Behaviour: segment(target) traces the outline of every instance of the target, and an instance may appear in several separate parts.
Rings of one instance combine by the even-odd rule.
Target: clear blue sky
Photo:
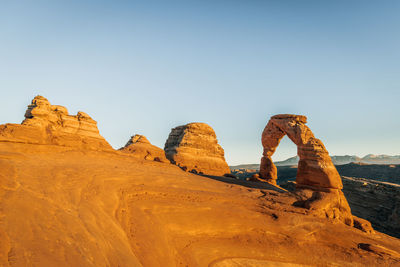
[[[172,127],[195,121],[208,123],[214,128],[230,164],[258,163],[262,152],[260,135],[270,116],[279,113],[292,113],[308,115],[310,128],[325,144],[331,155],[400,154],[400,1],[337,0],[333,1],[306,0],[244,1],[235,0],[171,1],[73,1],[39,0],[31,1],[5,0],[0,2],[0,86],[1,90],[0,123],[21,123],[27,105],[35,95],[40,94],[48,98],[52,104],[65,105],[73,115],[79,110],[85,111],[98,121],[100,132],[115,148],[120,148],[134,133],[145,134],[153,144],[162,147]],[[296,155],[296,146],[285,139],[276,152],[275,161]]]

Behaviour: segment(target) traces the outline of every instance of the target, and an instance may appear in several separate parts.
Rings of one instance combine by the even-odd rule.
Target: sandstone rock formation
[[[262,134],[263,155],[260,166],[260,178],[267,180],[269,183],[276,184],[277,174],[277,169],[271,158],[277,147],[281,139],[286,135],[297,145],[299,160],[296,180],[298,192],[300,199],[296,204],[314,210],[316,214],[330,218],[340,220],[350,225],[354,224],[350,209],[346,199],[341,190],[343,187],[341,179],[335,167],[332,162],[327,150],[319,139],[315,138],[312,132],[305,124],[307,120],[306,116],[287,114],[280,114],[272,117],[265,128]]]
[[[264,179],[260,178],[260,177],[259,173],[255,173],[253,174],[249,177],[245,178],[246,181],[259,182],[268,182]]]
[[[216,266],[398,266],[400,262],[400,240],[380,233],[369,235],[340,223],[329,223],[325,217],[337,214],[332,204],[339,200],[340,189],[311,190],[302,188],[304,195],[309,192],[313,195],[304,201],[297,195],[268,184],[253,184],[238,180],[220,177],[209,179],[181,171],[177,166],[150,161],[145,163],[120,152],[74,149],[94,144],[93,148],[99,148],[102,140],[93,129],[94,123],[85,115],[70,116],[60,107],[47,106],[45,99],[38,98],[34,105],[27,113],[27,118],[22,125],[0,125],[0,266]],[[202,131],[193,131],[190,138],[184,129],[177,139],[175,152],[188,151],[194,160],[212,155],[211,160],[221,159],[221,149],[217,144],[214,132],[214,146],[203,144],[205,137],[213,139]],[[317,205],[325,209],[326,216],[310,216]],[[356,220],[359,229],[368,230],[368,222]],[[132,139],[132,144],[147,143],[145,138],[140,137]],[[310,209],[298,208],[292,204],[301,200]],[[74,126],[68,127],[70,118]],[[391,219],[399,218],[394,213]]]
[[[363,232],[370,233],[375,233],[374,229],[373,228],[371,222],[362,218],[360,218],[356,216],[353,215],[354,227],[363,231]]]
[[[168,159],[173,163],[181,167],[182,169],[196,173],[220,176],[231,172],[225,160],[223,148],[218,144],[215,132],[210,126],[204,123],[189,123],[189,124],[173,128],[165,144],[164,150]]]
[[[36,96],[32,101],[25,114],[25,119],[21,125],[17,124],[8,124],[0,125],[0,141],[9,141],[38,144],[49,144],[99,150],[108,150],[113,148],[107,142],[99,133],[97,126],[97,122],[92,119],[88,114],[80,111],[75,116],[69,115],[67,110],[64,106],[53,105],[45,98],[41,96]]]
[[[330,223],[326,218],[311,216],[311,210],[294,207],[295,195],[283,192],[268,184],[258,184],[222,177],[209,179],[181,171],[177,166],[150,161],[144,163],[121,153],[112,153],[101,151],[85,151],[50,145],[35,145],[0,141],[0,266],[55,266],[59,267],[88,266],[265,266],[400,266],[400,240],[378,232],[373,236],[341,223]]]
[[[329,156],[328,152],[321,141],[315,137],[309,128],[305,124],[307,120],[306,116],[283,114],[272,117],[265,128],[262,135],[262,143],[264,148],[263,157],[260,166],[260,173],[262,178],[267,179],[272,183],[276,183],[277,175],[277,171],[276,167],[272,161],[271,157],[275,151],[281,139],[286,135],[297,145],[299,158],[298,169],[296,180],[297,184],[302,186],[314,188],[327,188],[341,189],[343,186],[339,175]]]
[[[158,147],[151,144],[145,136],[136,134],[136,135],[132,136],[131,138],[124,147],[120,148],[119,150],[123,152],[129,153],[140,158],[148,160],[152,160],[160,162],[169,162],[165,155],[165,154],[164,150]]]

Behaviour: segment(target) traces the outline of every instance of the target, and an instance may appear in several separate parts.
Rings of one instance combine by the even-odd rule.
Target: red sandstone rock
[[[353,226],[353,218],[350,207],[342,191],[338,189],[333,189],[327,192],[314,189],[301,188],[301,187],[296,189],[295,193],[299,197],[299,201],[295,202],[294,205],[302,207],[310,210],[310,213],[316,216],[342,222],[350,226]]]
[[[148,160],[152,160],[162,162],[168,162],[169,164],[169,160],[166,158],[164,150],[158,147],[151,144],[145,136],[136,134],[137,135],[132,136],[125,146],[119,149],[120,151],[132,154],[132,155]]]
[[[189,123],[189,124],[173,128],[165,144],[164,150],[168,159],[173,163],[181,167],[182,169],[196,173],[201,173],[211,175],[217,175],[221,176],[231,172],[225,160],[223,148],[218,144],[215,132],[210,126],[204,123]]]
[[[78,112],[76,116],[69,115],[67,110],[64,106],[53,105],[45,98],[41,96],[36,96],[32,101],[25,114],[25,120],[20,124],[8,124],[0,125],[0,140],[38,144],[49,144],[65,146],[78,147],[86,149],[103,150],[111,150],[112,148],[107,142],[99,133],[97,126],[97,122],[84,112]]]
[[[261,161],[260,172],[262,178],[267,179],[272,183],[276,183],[276,168],[271,159],[272,154],[274,153],[281,139],[286,135],[297,145],[299,158],[298,171],[296,181],[299,186],[309,186],[319,188],[330,188],[341,189],[343,186],[339,175],[329,156],[328,152],[321,141],[315,137],[311,131],[305,124],[307,120],[306,116],[284,114],[273,116],[265,128],[262,135],[262,143],[264,148],[263,157]]]
[[[363,219],[353,215],[354,225],[355,228],[359,229],[364,232],[369,233],[375,233],[375,232],[371,224],[368,220]]]
[[[353,225],[353,220],[350,208],[341,190],[343,187],[341,179],[326,149],[323,144],[319,139],[315,138],[312,132],[305,124],[307,120],[306,116],[287,114],[281,114],[272,117],[265,128],[262,135],[263,155],[260,166],[260,178],[272,184],[276,184],[277,174],[276,167],[272,161],[271,157],[275,151],[281,139],[286,135],[297,145],[299,159],[296,181],[296,187],[301,199],[297,204],[306,208],[314,210],[316,214],[345,222],[346,224]]]
[[[258,182],[267,182],[267,180],[260,178],[260,175],[256,173],[257,174],[254,174],[247,179],[247,181]]]

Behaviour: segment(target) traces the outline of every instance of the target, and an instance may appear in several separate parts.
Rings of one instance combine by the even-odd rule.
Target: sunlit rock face
[[[265,128],[262,135],[262,142],[264,150],[263,157],[261,161],[260,170],[261,177],[275,183],[277,176],[276,168],[271,159],[271,157],[275,151],[281,139],[286,135],[297,145],[299,159],[296,181],[298,185],[310,186],[320,188],[328,188],[341,189],[343,186],[339,175],[335,167],[332,162],[328,152],[321,141],[313,136],[312,132],[305,124],[307,120],[306,116],[285,114],[281,114],[272,117]]]
[[[262,134],[263,155],[260,166],[260,178],[272,184],[276,184],[277,174],[277,169],[271,158],[279,144],[281,139],[286,135],[297,145],[299,159],[298,168],[296,179],[296,187],[301,199],[297,204],[314,210],[322,216],[338,219],[348,224],[352,224],[353,221],[350,209],[346,199],[341,190],[343,187],[341,179],[322,141],[316,138],[310,129],[306,126],[307,118],[301,115],[284,114],[280,114],[271,117]]]
[[[120,151],[131,154],[132,155],[142,159],[169,163],[169,160],[166,158],[164,150],[156,146],[152,145],[148,139],[143,135],[139,135],[137,134],[133,136],[132,136],[125,146],[119,149]]]
[[[177,166],[150,161],[138,160],[121,152],[78,150],[67,147],[7,142],[0,142],[0,266],[55,266],[59,267],[82,266],[287,266],[398,266],[400,262],[400,240],[380,233],[372,235],[341,223],[333,223],[325,217],[312,216],[312,211],[291,205],[299,198],[272,185],[242,181],[241,184],[224,177],[207,178],[182,171]],[[363,226],[365,222],[359,220],[359,225]]]
[[[208,125],[204,123],[190,123],[172,129],[166,142],[164,148],[167,158],[173,163],[188,171],[210,175],[222,175],[231,172],[225,160],[223,148],[219,145],[214,130]]]
[[[47,99],[41,96],[36,96],[32,101],[25,113],[25,118],[22,124],[6,124],[0,126],[0,140],[8,140],[26,143],[43,144],[49,144],[65,146],[78,147],[86,149],[103,150],[109,150],[113,148],[107,142],[99,133],[97,126],[97,122],[91,118],[88,114],[80,111],[75,115],[69,115],[65,107],[57,105],[51,105]]]

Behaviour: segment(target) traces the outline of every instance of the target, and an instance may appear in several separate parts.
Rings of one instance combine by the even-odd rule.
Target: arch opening
[[[306,116],[287,114],[282,114],[271,117],[262,134],[263,156],[260,165],[260,177],[270,183],[277,184],[277,169],[272,158],[283,137],[286,136],[297,146],[297,154],[299,157],[296,179],[297,186],[316,188],[320,190],[341,189],[342,185],[341,179],[335,167],[332,162],[327,150],[319,139],[315,138],[311,130],[305,124],[307,120]]]
[[[277,184],[279,185],[286,182],[291,181],[295,181],[296,177],[299,158],[297,154],[297,146],[285,135],[280,142],[275,152],[271,157],[273,162],[277,168]]]

